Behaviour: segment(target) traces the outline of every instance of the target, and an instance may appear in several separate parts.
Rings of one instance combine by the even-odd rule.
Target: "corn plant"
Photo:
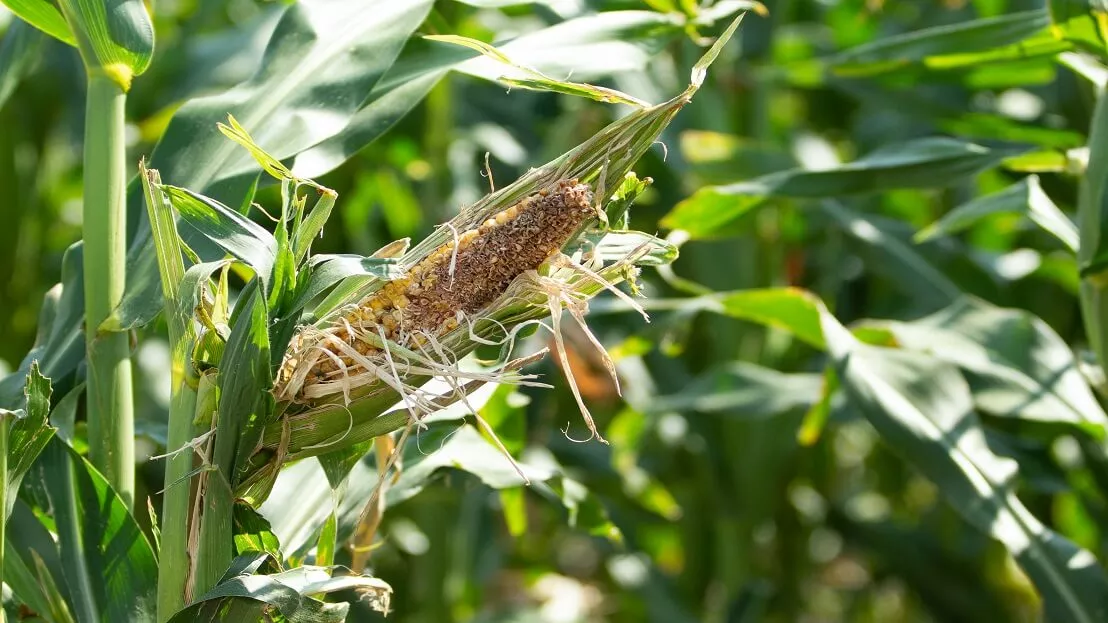
[[[385,581],[363,573],[385,505],[384,496],[410,438],[420,439],[438,413],[455,402],[463,406],[525,483],[538,472],[517,463],[471,403],[473,392],[485,384],[543,386],[524,367],[540,359],[545,351],[513,355],[535,326],[549,329],[591,436],[604,441],[575,382],[563,336],[563,311],[586,333],[614,376],[614,365],[585,322],[589,299],[605,290],[642,310],[617,284],[635,281],[640,265],[664,265],[677,255],[674,247],[652,235],[626,230],[628,208],[650,183],[630,170],[702,84],[706,70],[740,23],[737,18],[695,66],[690,87],[663,105],[651,106],[613,89],[553,79],[481,41],[455,36],[412,38],[414,63],[405,64],[401,50],[431,4],[307,2],[288,7],[256,76],[226,94],[194,99],[181,109],[135,182],[126,188],[123,145],[123,93],[150,61],[152,34],[145,6],[93,7],[10,2],[17,15],[64,42],[76,41],[89,73],[84,195],[86,244],[69,252],[84,281],[64,280],[43,308],[44,337],[6,384],[0,436],[6,531],[20,536],[1,568],[17,604],[44,620],[249,620],[276,615],[291,620],[344,620],[350,605],[324,596],[346,590],[387,614],[392,590]],[[312,254],[311,247],[339,203],[336,193],[302,174],[340,163],[350,140],[368,142],[417,102],[448,69],[461,66],[457,49],[492,60],[496,79],[509,86],[577,95],[637,108],[569,152],[474,203],[414,247],[400,240],[369,257]],[[320,526],[314,558],[286,558],[258,508],[284,467],[315,456],[341,478],[372,448],[378,462],[378,485],[369,496],[351,543],[351,569],[335,564],[339,541],[333,520]],[[151,321],[162,311],[172,352],[169,419],[160,517],[148,500],[152,533],[147,535],[132,512],[134,469],[128,332]],[[382,91],[364,102],[319,100],[350,120],[343,134],[303,133],[295,123],[274,129],[264,122],[303,103],[291,89],[335,87],[320,65],[355,57],[365,60],[341,85],[352,92],[376,84]],[[273,233],[248,218],[259,170],[273,178],[282,195]],[[75,298],[84,293],[87,350],[84,367],[73,349]],[[126,207],[145,206],[146,221],[134,236],[124,271]],[[219,183],[245,195],[241,212],[206,193]],[[77,421],[83,395],[89,460],[83,458]],[[470,355],[479,347],[499,348],[498,361],[479,361]],[[194,123],[216,113],[228,117],[197,135]],[[694,24],[665,18],[674,35]],[[293,138],[266,152],[259,143],[275,144],[282,131]],[[386,34],[360,44],[374,27]],[[398,69],[391,81],[384,79],[394,60]],[[429,58],[421,42],[437,42]],[[723,16],[753,5],[739,3]]]

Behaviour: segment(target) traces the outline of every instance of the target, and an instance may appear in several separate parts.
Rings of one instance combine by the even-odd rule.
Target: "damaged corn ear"
[[[322,329],[307,327],[294,337],[278,374],[275,392],[278,399],[296,401],[349,390],[355,379],[373,382],[380,360],[390,355],[381,348],[388,342],[413,351],[459,327],[459,315],[470,317],[498,299],[518,276],[538,268],[561,249],[586,222],[596,217],[591,188],[574,179],[561,181],[488,218],[477,228],[455,233],[452,239],[429,253],[401,278],[390,282]],[[332,389],[320,392],[320,383]]]

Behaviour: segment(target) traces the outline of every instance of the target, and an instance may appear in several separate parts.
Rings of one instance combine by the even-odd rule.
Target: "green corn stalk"
[[[110,12],[104,3],[61,0],[55,6],[21,14],[35,26],[77,48],[86,70],[87,84],[84,154],[84,199],[83,206],[87,381],[87,414],[91,460],[130,508],[134,500],[133,403],[129,337],[111,320],[113,312],[122,299],[125,285],[126,220],[125,113],[126,94],[134,76],[143,73],[152,58],[154,41],[153,26],[142,0],[124,0],[115,4]]]
[[[188,474],[192,467],[192,454],[186,446],[194,436],[193,417],[197,401],[197,376],[191,366],[191,348],[196,338],[191,317],[191,310],[182,304],[177,287],[184,279],[183,251],[171,206],[154,190],[161,180],[156,171],[150,171],[139,165],[154,240],[156,245],[171,352],[171,394],[167,443],[168,456],[165,473],[160,542],[157,621],[165,621],[184,606],[189,563],[188,548],[188,523],[190,496]]]
[[[1078,264],[1081,276],[1080,296],[1082,313],[1088,341],[1101,367],[1108,365],[1108,228],[1108,197],[1105,193],[1108,188],[1108,100],[1103,89],[1099,89],[1089,137],[1089,159],[1084,175],[1080,181],[1077,216],[1080,236],[1078,252]]]
[[[84,155],[84,253],[86,320],[86,346],[88,367],[87,402],[88,429],[91,461],[104,475],[129,506],[133,505],[134,481],[132,374],[129,338],[127,333],[101,329],[102,325],[122,298],[125,284],[125,261],[126,245],[124,121],[125,91],[106,72],[98,68],[89,68]]]

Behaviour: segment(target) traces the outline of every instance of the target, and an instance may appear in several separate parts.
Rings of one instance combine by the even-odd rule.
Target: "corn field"
[[[191,0],[0,0],[0,328],[0,622],[390,621],[482,623],[1101,622],[1108,620],[1108,11],[1092,0],[777,0]]]

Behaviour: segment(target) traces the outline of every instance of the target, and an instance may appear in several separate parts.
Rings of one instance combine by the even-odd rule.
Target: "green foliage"
[[[313,0],[279,3],[6,2],[0,25],[0,175],[11,207],[0,206],[1,323],[6,327],[0,384],[5,615],[51,621],[379,621],[383,609],[402,621],[1099,621],[1108,619],[1108,423],[1104,361],[1108,356],[1104,201],[1108,16],[1098,1],[800,2],[769,4],[675,0],[568,2]],[[619,387],[586,333],[562,318],[560,345],[539,325],[518,330],[512,384],[431,382],[438,410],[415,423],[396,391],[374,391],[306,409],[270,394],[275,372],[297,327],[334,315],[448,240],[465,228],[549,182],[554,171],[593,183],[608,229],[584,232],[564,250],[611,263],[639,253],[637,267],[602,277],[629,283],[652,318],[648,325],[624,301],[602,293],[590,303],[589,327],[611,355]],[[99,462],[86,391],[98,378],[86,352],[86,293],[104,300],[84,271],[99,231],[81,218],[81,139],[76,56],[129,101],[112,119],[118,162],[148,162],[126,189],[126,287],[96,323],[135,364],[136,510]],[[478,326],[452,344],[459,371],[476,376],[503,353],[494,328]],[[607,444],[580,443],[574,394],[541,349],[557,346]],[[495,319],[507,325],[548,320],[548,310],[512,300]]]

